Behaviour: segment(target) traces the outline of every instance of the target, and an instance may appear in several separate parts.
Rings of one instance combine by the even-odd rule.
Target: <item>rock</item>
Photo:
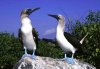
[[[36,56],[36,59],[34,60],[29,57],[25,57],[20,60],[19,59],[19,63],[18,61],[13,68],[14,69],[97,69],[95,67],[87,63],[74,59],[75,60],[75,64],[71,65],[73,64],[68,64],[67,62],[60,59],[55,59],[48,57],[44,57]]]

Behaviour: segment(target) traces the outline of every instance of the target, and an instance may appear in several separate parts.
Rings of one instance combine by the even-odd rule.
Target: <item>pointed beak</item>
[[[55,15],[49,14],[47,15],[57,19],[58,20],[59,19],[58,15]]]
[[[39,7],[37,8],[32,9],[32,13],[33,12],[40,9]]]
[[[33,12],[40,9],[41,8],[35,8],[33,9],[27,9],[27,14],[29,15]]]

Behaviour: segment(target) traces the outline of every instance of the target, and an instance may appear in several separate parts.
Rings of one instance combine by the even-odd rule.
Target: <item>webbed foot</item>
[[[36,56],[35,55],[31,55],[31,58],[35,60]]]
[[[31,55],[29,54],[24,54],[22,57],[22,58],[27,57],[31,57]]]
[[[35,55],[35,51],[33,51],[33,55],[32,53],[31,58],[35,60],[36,56]]]
[[[74,64],[74,59],[71,57],[72,58],[66,57],[65,60],[68,64]]]

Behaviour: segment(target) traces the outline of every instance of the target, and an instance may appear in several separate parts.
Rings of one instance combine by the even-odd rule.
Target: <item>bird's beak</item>
[[[58,20],[59,19],[58,15],[55,15],[49,14],[47,15],[55,18]]]
[[[33,12],[40,9],[39,7],[37,8],[32,9],[32,13]]]
[[[28,16],[29,15],[33,12],[40,9],[41,8],[36,8],[32,9],[28,9],[27,11]]]

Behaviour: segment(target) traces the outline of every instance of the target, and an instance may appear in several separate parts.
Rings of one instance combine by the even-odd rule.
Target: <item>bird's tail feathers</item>
[[[88,32],[80,41],[81,44],[83,44],[84,39],[85,39],[88,34]]]

